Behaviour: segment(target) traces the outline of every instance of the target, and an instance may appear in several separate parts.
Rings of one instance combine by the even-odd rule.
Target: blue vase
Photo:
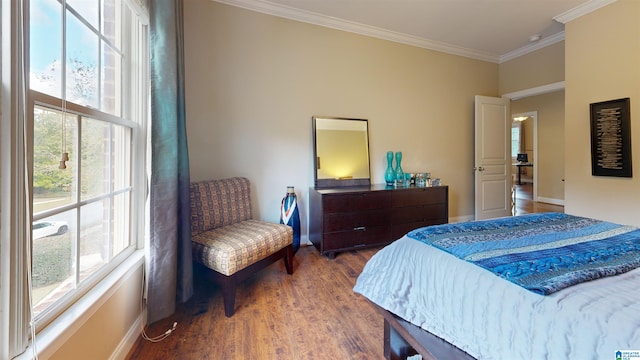
[[[394,154],[392,151],[388,151],[387,154],[387,160],[388,164],[385,173],[385,179],[386,185],[390,186],[394,185],[396,177],[395,172],[393,168],[393,158]]]
[[[396,161],[396,167],[395,172],[396,180],[396,184],[400,186],[404,184],[404,173],[401,166],[402,156],[402,152],[397,152],[395,153]]]
[[[294,188],[293,186],[287,186],[287,193],[283,199],[281,205],[281,210],[280,223],[285,224],[292,227],[293,231],[293,240],[292,245],[294,254],[297,252],[300,246],[300,237],[301,229],[299,212],[297,206],[297,199]]]

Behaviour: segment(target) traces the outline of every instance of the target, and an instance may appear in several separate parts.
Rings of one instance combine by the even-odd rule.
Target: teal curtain
[[[193,294],[193,276],[191,254],[190,212],[189,193],[189,164],[186,131],[184,76],[183,4],[181,0],[149,0],[148,4],[150,20],[151,124],[151,157],[150,202],[150,242],[147,248],[147,300],[148,322],[151,323],[169,316],[175,312],[176,304],[187,301]]]

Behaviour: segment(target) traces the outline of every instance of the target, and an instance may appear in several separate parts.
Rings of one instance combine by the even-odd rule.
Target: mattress
[[[582,283],[545,296],[534,293],[455,256],[405,236],[382,249],[369,260],[357,280],[354,290],[379,306],[451,343],[477,359],[615,359],[616,350],[640,349],[640,268],[622,274]]]

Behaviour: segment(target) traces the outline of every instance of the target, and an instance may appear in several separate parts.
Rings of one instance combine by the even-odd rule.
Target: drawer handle
[[[366,231],[366,227],[365,226],[361,226],[359,227],[354,227],[353,230],[356,231]]]

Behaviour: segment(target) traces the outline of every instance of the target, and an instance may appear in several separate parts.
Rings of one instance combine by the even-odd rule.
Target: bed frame
[[[404,360],[413,355],[421,355],[423,360],[476,360],[474,358],[459,348],[421,328],[408,322],[372,303],[375,308],[381,313],[384,319],[384,355],[387,360]]]

